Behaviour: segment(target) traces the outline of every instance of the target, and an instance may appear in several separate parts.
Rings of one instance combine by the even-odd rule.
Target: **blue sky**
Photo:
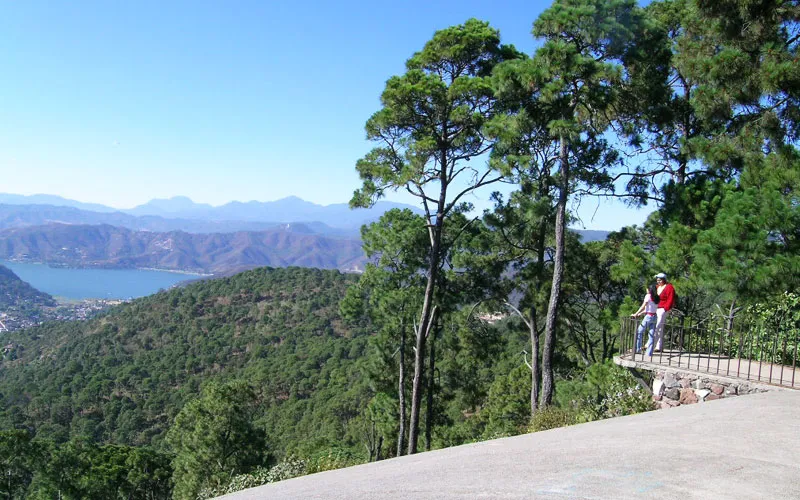
[[[47,193],[126,209],[153,199],[185,194],[195,201],[220,205],[232,200],[270,201],[292,195],[320,204],[345,203],[360,183],[353,165],[372,147],[365,139],[364,123],[379,106],[379,96],[388,77],[404,72],[404,62],[438,30],[474,17],[491,22],[504,40],[531,54],[536,44],[530,34],[532,22],[550,2],[518,1],[495,3],[483,1],[331,2],[219,1],[51,2],[28,0],[3,3],[0,28],[0,192],[23,194]],[[617,204],[585,200],[580,211],[586,228],[611,229],[643,221],[647,212],[624,209]],[[396,195],[395,200],[407,202],[411,199]],[[478,207],[489,206],[475,198]]]

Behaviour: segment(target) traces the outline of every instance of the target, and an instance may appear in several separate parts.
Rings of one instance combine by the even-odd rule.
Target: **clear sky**
[[[360,184],[354,165],[372,146],[365,140],[364,123],[379,106],[379,97],[387,78],[403,72],[405,60],[424,45],[434,32],[473,17],[488,21],[501,32],[502,40],[530,54],[536,45],[530,33],[532,22],[551,2],[463,0],[384,2],[367,1],[303,2],[264,0],[76,1],[62,2],[27,0],[2,3],[0,22],[0,192],[23,194],[46,193],[125,209],[158,198],[186,195],[198,202],[220,205],[230,201],[269,201],[292,195],[320,204],[345,203]],[[599,204],[587,199],[580,210],[586,228],[611,229],[643,221],[647,213],[607,203]],[[410,202],[399,195],[394,200]]]

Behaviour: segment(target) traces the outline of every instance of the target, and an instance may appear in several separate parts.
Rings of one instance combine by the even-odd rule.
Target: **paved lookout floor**
[[[239,500],[252,499],[526,499],[800,499],[800,391],[780,391],[731,398],[514,437],[467,445],[297,478],[236,493],[222,498]]]

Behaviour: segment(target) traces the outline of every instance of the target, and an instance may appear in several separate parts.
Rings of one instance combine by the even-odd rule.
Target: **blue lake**
[[[1,264],[9,268],[19,277],[37,289],[55,296],[73,299],[102,298],[109,299],[124,299],[140,297],[155,293],[161,289],[166,289],[179,282],[188,280],[198,277],[190,274],[145,270],[122,270],[55,268],[42,264],[21,263],[0,261]]]

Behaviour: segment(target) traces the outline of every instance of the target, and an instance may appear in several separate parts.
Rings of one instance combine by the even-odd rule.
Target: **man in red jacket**
[[[656,290],[659,297],[658,306],[656,313],[657,318],[654,336],[655,351],[662,351],[664,325],[671,309],[673,308],[675,293],[673,285],[667,282],[667,275],[663,272],[655,275],[657,285]]]

